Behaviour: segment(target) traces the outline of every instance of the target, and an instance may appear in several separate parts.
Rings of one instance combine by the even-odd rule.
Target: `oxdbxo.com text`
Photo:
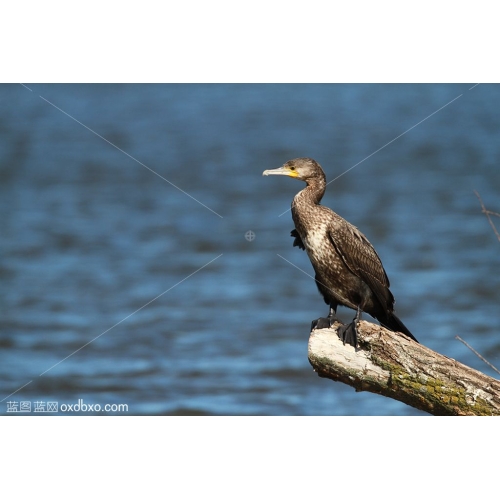
[[[70,404],[62,403],[59,407],[59,411],[64,412],[128,412],[128,404],[104,404],[106,405],[84,403],[82,399],[78,399],[78,402],[74,404]]]

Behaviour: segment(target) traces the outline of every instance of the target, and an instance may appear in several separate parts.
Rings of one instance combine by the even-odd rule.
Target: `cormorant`
[[[417,340],[394,313],[394,297],[389,289],[390,283],[379,257],[375,250],[368,240],[359,230],[330,209],[319,204],[326,190],[326,177],[320,165],[312,158],[297,158],[287,162],[280,168],[264,171],[263,175],[286,175],[306,182],[307,186],[294,197],[291,207],[292,216],[295,228],[290,235],[295,238],[293,245],[306,251],[316,273],[315,278],[317,286],[326,303],[330,308],[328,318],[320,318],[312,322],[311,330],[331,327],[338,320],[336,316],[337,306],[341,305],[358,311],[351,324],[340,326],[337,333],[342,340],[356,347],[357,343],[357,323],[360,319],[362,311],[367,312],[390,330],[401,332],[417,342]]]

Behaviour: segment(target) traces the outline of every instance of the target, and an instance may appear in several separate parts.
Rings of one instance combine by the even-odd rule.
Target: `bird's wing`
[[[297,230],[295,229],[291,231],[290,235],[295,238],[293,244],[294,248],[296,246],[298,246],[300,249],[305,250],[305,247],[299,234]]]
[[[381,260],[373,247],[366,237],[354,226],[335,214],[336,215],[331,224],[329,230],[329,237],[343,261],[350,271],[364,281],[370,288],[384,307],[394,302],[394,298],[389,290],[390,283],[382,264]]]

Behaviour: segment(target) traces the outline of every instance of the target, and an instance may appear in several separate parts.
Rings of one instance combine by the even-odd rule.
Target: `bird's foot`
[[[352,322],[346,325],[342,325],[337,329],[337,334],[344,344],[345,345],[346,343],[353,346],[353,347],[357,347],[358,332],[357,329],[357,322],[355,318]]]
[[[330,316],[326,318],[321,317],[311,322],[311,332],[314,330],[318,329],[331,328],[338,319],[335,316],[331,317]]]

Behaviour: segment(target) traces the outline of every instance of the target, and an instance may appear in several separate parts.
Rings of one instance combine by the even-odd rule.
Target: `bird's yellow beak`
[[[289,166],[283,166],[277,169],[265,170],[262,175],[264,176],[273,175],[281,175],[293,177],[298,177],[298,174],[296,170],[292,170]]]

